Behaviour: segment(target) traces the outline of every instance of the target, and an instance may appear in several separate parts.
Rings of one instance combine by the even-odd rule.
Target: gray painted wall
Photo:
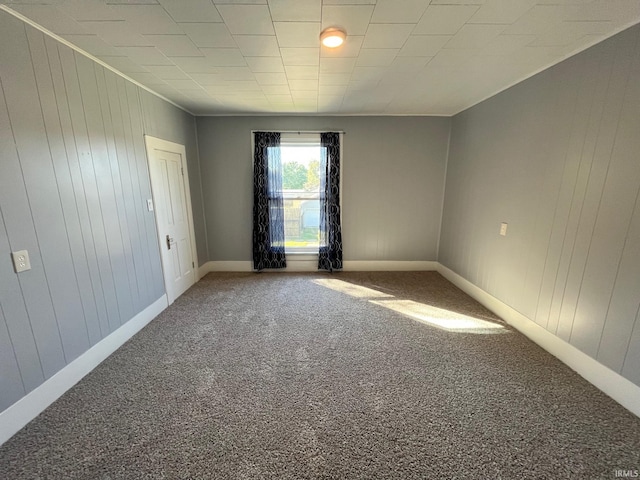
[[[0,411],[4,410],[163,295],[164,289],[153,214],[146,210],[146,199],[151,197],[143,133],[186,144],[191,166],[198,166],[194,118],[157,98],[4,12],[0,14]],[[201,263],[207,261],[198,174],[192,184]],[[33,269],[17,275],[13,270],[10,251],[28,249]]]
[[[290,130],[341,130],[346,132],[343,145],[342,192],[344,260],[374,260],[425,261],[436,260],[450,119],[431,117],[197,117],[197,123],[210,261],[247,261],[251,259],[252,165],[251,130],[285,131]]]
[[[638,200],[640,181],[640,29],[638,25],[454,117],[447,176],[439,261],[541,326],[640,386],[640,207]],[[498,236],[500,222],[508,222],[508,236]]]

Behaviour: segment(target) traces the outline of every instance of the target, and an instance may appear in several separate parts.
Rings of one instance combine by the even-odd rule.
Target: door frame
[[[186,202],[191,251],[193,260],[194,284],[199,280],[199,276],[198,272],[199,266],[195,238],[195,230],[194,226],[188,170],[185,146],[180,144],[144,134],[147,160],[147,165],[149,173],[149,180],[151,188],[154,218],[156,227],[156,233],[163,275],[165,291],[167,297],[168,305],[171,305],[175,299],[169,297],[168,279],[162,250],[163,244],[157,216],[157,205],[151,173],[151,151],[155,149],[180,154],[182,171],[183,190],[186,197]]]

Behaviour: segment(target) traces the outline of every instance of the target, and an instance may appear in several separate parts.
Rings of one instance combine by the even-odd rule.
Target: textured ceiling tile
[[[288,85],[287,76],[283,73],[254,73],[255,79],[260,85]]]
[[[580,7],[576,13],[570,18],[565,18],[566,20],[583,21],[594,21],[609,20],[620,23],[620,25],[627,25],[631,22],[637,23],[632,19],[637,19],[640,14],[640,2],[633,0],[596,0],[592,2]]]
[[[318,92],[316,87],[316,89],[304,90],[296,90],[292,89],[291,91],[291,95],[295,101],[302,99],[317,99]]]
[[[215,107],[218,112],[314,112],[321,108],[323,113],[455,113],[606,37],[624,27],[640,20],[640,0],[396,0],[271,0],[193,0],[15,0],[10,3],[24,15],[137,80],[196,112]],[[337,26],[347,28],[347,43],[334,51],[318,45],[320,27]],[[200,85],[216,90],[216,99],[210,99]],[[279,102],[269,102],[265,94],[282,96]]]
[[[316,47],[319,45],[320,23],[316,22],[273,22],[280,47]]]
[[[455,34],[477,11],[479,7],[474,5],[431,5],[427,9],[418,23],[412,33],[416,35],[425,34],[431,35],[440,34],[440,35]]]
[[[363,49],[357,59],[356,66],[387,66],[391,65],[400,49]]]
[[[210,63],[215,66],[228,66],[232,67],[241,66],[246,66],[246,62],[239,49],[235,48],[202,48],[201,50],[205,56],[209,59]]]
[[[249,34],[270,35],[274,34],[269,8],[265,5],[218,5],[218,10],[229,30],[233,34]]]
[[[381,67],[355,67],[351,77],[350,86],[358,85],[359,86],[364,83],[369,84],[377,84],[382,76],[386,71],[386,69]]]
[[[313,80],[298,79],[294,79],[289,81],[289,86],[292,91],[302,91],[306,90],[311,91],[317,91],[318,87],[317,81]]]
[[[216,74],[222,78],[226,80],[255,80],[254,74],[253,74],[248,67],[230,67],[227,66],[223,67],[216,67]]]
[[[115,11],[119,15],[136,26],[138,32],[142,34],[179,34],[183,32],[161,5],[117,5],[112,7]]]
[[[198,84],[194,81],[190,79],[170,79],[165,81],[167,84],[175,88],[180,90],[185,89],[199,89]]]
[[[414,28],[414,24],[371,24],[368,29],[363,44],[363,48],[401,48],[408,38]]]
[[[82,21],[81,24],[89,31],[98,35],[107,43],[115,47],[122,46],[152,46],[151,41],[138,33],[133,25],[126,21],[121,20],[119,21]]]
[[[562,22],[562,8],[557,5],[537,5],[529,10],[514,23],[506,28],[504,34],[540,34],[547,30],[549,27]]]
[[[531,46],[568,46],[573,44],[586,35],[598,35],[610,30],[611,26],[611,22],[601,22],[591,21],[589,22],[564,22],[552,28],[538,36],[535,40],[528,44]]]
[[[106,5],[120,5],[124,4],[127,5],[131,4],[142,5],[157,5],[160,3],[156,0],[105,0]]]
[[[487,0],[431,0],[431,5],[483,5]],[[557,2],[562,0],[554,0]]]
[[[251,71],[256,72],[264,72],[268,73],[275,72],[284,72],[284,68],[281,57],[246,57],[245,59]]]
[[[59,35],[68,34],[84,34],[91,33],[73,18],[64,12],[57,9],[52,5],[12,5],[12,8],[27,17],[51,31]]]
[[[124,17],[110,6],[105,4],[100,0],[67,0],[61,3],[56,7],[60,10],[63,11],[78,21],[87,20],[124,20]]]
[[[167,56],[193,56],[197,57],[203,55],[200,51],[186,35],[145,35],[146,38],[160,51]]]
[[[428,6],[430,2],[429,0],[403,0],[400,5],[397,0],[378,0],[371,21],[373,23],[417,23],[420,18]]]
[[[453,36],[449,35],[411,35],[401,50],[398,55],[401,57],[431,57],[433,56],[450,41]]]
[[[391,67],[395,71],[404,73],[411,72],[420,71],[424,66],[428,64],[432,57],[426,57],[422,56],[418,57],[405,57],[399,56],[394,59]]]
[[[365,35],[372,15],[375,7],[371,5],[350,5],[328,6],[325,1],[322,11],[322,28],[333,27],[341,27],[345,29],[348,36],[353,35]]]
[[[483,46],[484,47],[481,54],[490,56],[499,55],[503,55],[511,53],[531,43],[536,40],[537,36],[533,35],[499,35]]]
[[[145,67],[147,71],[164,80],[181,79],[187,79],[189,78],[181,69],[174,65],[170,66],[149,66]]]
[[[341,96],[345,94],[347,87],[345,86],[337,86],[323,85],[319,85],[318,95]]]
[[[443,48],[481,48],[503,32],[506,26],[502,25],[468,24],[462,26],[460,30],[451,39]]]
[[[222,18],[217,10],[210,0],[159,0],[162,5],[175,22],[223,22]]]
[[[220,48],[235,47],[236,44],[227,27],[224,23],[181,23],[179,25],[197,47],[216,47]]]
[[[487,0],[470,19],[468,23],[495,24],[510,24],[516,21],[531,8],[537,3],[536,0]]]
[[[287,83],[286,85],[262,85],[262,91],[267,95],[286,95],[290,94],[289,87]]]
[[[324,85],[329,86],[344,86],[348,85],[350,80],[351,74],[349,73],[321,73],[319,77],[319,85],[322,86]]]
[[[323,0],[323,5],[376,5],[376,0]]]
[[[280,51],[284,65],[319,65],[319,58],[320,48],[281,48]]]
[[[476,50],[464,49],[441,49],[429,63],[428,67],[432,68],[445,67],[459,67],[473,58],[476,53]]]
[[[237,45],[245,57],[264,56],[280,56],[280,51],[276,36],[272,35],[234,35],[234,39]]]
[[[225,5],[246,4],[261,5],[265,5],[268,3],[267,0],[213,0],[213,3],[217,5]]]
[[[185,72],[190,73],[214,73],[217,67],[213,66],[207,57],[170,57],[170,60],[178,67]]]
[[[302,80],[311,79],[317,81],[318,76],[319,72],[318,66],[285,66],[285,71],[287,75],[287,78],[292,79]]]
[[[290,94],[266,94],[267,99],[271,102],[276,103],[292,103],[292,98]]]
[[[320,72],[325,73],[350,73],[354,69],[357,58],[321,58],[320,63]]]
[[[127,56],[133,61],[143,66],[148,65],[172,65],[173,63],[164,55],[154,47],[114,47],[119,54]]]
[[[322,0],[269,0],[269,7],[273,21],[289,21],[320,22],[321,18],[321,12]]]

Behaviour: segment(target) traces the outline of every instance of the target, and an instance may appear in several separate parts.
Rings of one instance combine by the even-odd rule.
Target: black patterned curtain
[[[342,243],[340,213],[340,134],[333,132],[321,133],[320,187],[320,240],[318,269],[331,271],[342,269]]]
[[[253,262],[255,270],[286,268],[285,249],[284,204],[282,193],[282,171],[280,153],[280,133],[272,132],[254,132],[254,192],[253,215]]]

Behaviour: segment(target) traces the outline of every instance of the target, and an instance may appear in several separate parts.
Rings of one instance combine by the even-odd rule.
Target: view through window
[[[290,253],[317,253],[319,246],[319,232],[320,210],[319,198],[320,194],[320,163],[321,147],[318,140],[294,143],[282,142],[281,147],[281,156],[283,176],[283,194],[285,214],[285,252]]]

